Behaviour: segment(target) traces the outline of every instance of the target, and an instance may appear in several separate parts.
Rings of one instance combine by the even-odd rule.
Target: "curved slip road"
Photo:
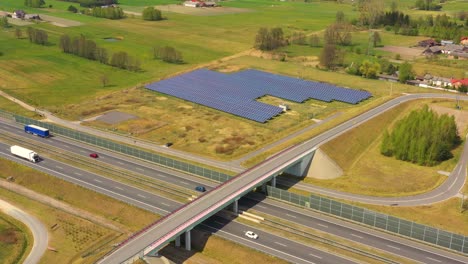
[[[32,234],[34,239],[32,248],[29,254],[23,263],[26,264],[34,264],[39,263],[42,256],[46,250],[48,245],[48,235],[46,227],[36,218],[32,216],[11,204],[5,201],[0,200],[0,209],[12,217],[25,224],[30,230]]]

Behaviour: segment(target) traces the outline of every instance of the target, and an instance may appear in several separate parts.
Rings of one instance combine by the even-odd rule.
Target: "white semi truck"
[[[15,146],[11,146],[10,150],[13,155],[26,159],[34,163],[38,162],[39,161],[39,157],[37,153],[31,150],[19,146],[13,145]]]

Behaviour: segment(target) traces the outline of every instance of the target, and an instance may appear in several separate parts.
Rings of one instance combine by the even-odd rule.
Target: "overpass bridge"
[[[257,165],[249,169],[169,214],[132,236],[102,258],[98,263],[103,264],[130,263],[152,252],[157,252],[171,241],[176,240],[176,246],[180,246],[180,236],[185,234],[185,247],[190,251],[190,230],[199,224],[227,206],[233,203],[233,209],[237,213],[237,201],[243,196],[255,188],[263,185],[271,180],[273,186],[276,182],[276,176],[287,170],[301,171],[312,157],[315,148],[352,128],[361,124],[377,115],[394,107],[403,102],[417,99],[432,98],[439,98],[468,100],[467,96],[439,94],[414,94],[398,97],[347,121],[303,143],[288,148],[274,155]]]

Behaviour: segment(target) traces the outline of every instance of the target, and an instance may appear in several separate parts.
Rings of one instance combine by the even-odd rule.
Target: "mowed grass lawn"
[[[406,196],[426,192],[440,185],[447,177],[438,173],[437,171],[451,171],[455,166],[463,146],[461,145],[453,151],[454,158],[443,162],[436,166],[430,167],[421,166],[408,162],[399,161],[392,157],[386,157],[380,154],[380,146],[383,132],[387,129],[390,131],[395,122],[407,115],[411,111],[420,107],[424,104],[438,104],[431,101],[413,101],[396,107],[329,142],[321,147],[344,171],[344,175],[338,179],[329,180],[305,179],[306,182],[329,188],[335,189],[347,192],[379,196]]]

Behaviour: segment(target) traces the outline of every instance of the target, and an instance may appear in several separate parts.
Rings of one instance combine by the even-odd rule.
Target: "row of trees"
[[[133,71],[137,71],[141,70],[140,65],[141,64],[139,60],[130,56],[125,52],[115,52],[109,60],[109,54],[105,48],[98,47],[94,41],[86,39],[85,35],[81,35],[72,39],[69,35],[65,34],[60,37],[60,41],[59,45],[63,52],[86,58],[86,59],[99,61],[101,63],[106,64],[123,69]]]
[[[383,140],[380,149],[382,154],[386,156],[393,156],[399,160],[408,161],[421,165],[432,166],[440,162],[448,159],[452,157],[451,150],[461,142],[459,137],[454,117],[446,114],[440,116],[435,113],[426,105],[421,110],[411,112],[408,116],[397,123],[391,133],[385,132]]]
[[[441,5],[437,3],[432,0],[416,0],[415,7],[420,10],[430,10],[437,11],[441,9],[442,7]]]
[[[289,43],[287,41],[284,37],[283,29],[278,27],[269,29],[263,27],[258,30],[255,40],[255,42],[254,47],[263,51],[270,51],[280,47],[285,46]]]
[[[156,21],[161,20],[163,19],[161,11],[153,7],[147,7],[143,10],[142,14],[142,18],[145,20],[152,21]]]
[[[110,19],[120,19],[124,17],[124,13],[122,8],[109,6],[109,7],[102,8],[104,7],[94,7],[91,9],[86,9],[84,10],[84,14],[93,16],[98,17]]]
[[[27,34],[30,42],[33,43],[42,45],[46,45],[48,42],[48,35],[46,31],[38,29],[33,29],[35,28],[28,27],[27,30]]]
[[[174,48],[169,46],[166,46],[162,47],[154,47],[153,50],[153,56],[155,59],[159,59],[169,63],[183,63],[183,60],[182,53]]]
[[[62,1],[78,3],[83,7],[91,7],[102,6],[107,5],[118,4],[118,0],[60,0]]]
[[[24,5],[27,6],[35,8],[38,8],[44,6],[46,4],[44,0],[24,0]]]

